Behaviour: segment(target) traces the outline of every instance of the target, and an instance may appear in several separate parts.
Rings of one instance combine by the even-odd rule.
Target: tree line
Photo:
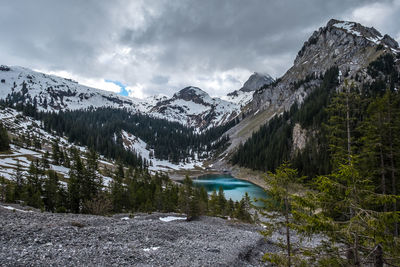
[[[370,65],[368,72],[373,73],[375,80],[369,83],[357,85],[347,80],[335,90],[331,91],[323,110],[324,118],[317,129],[323,141],[313,140],[313,147],[321,149],[326,148],[327,158],[315,158],[323,164],[328,159],[330,166],[322,171],[304,172],[306,161],[298,161],[288,157],[284,163],[269,171],[266,181],[270,185],[268,192],[270,199],[265,200],[266,208],[262,214],[271,217],[271,223],[267,224],[266,236],[272,233],[277,227],[284,230],[286,237],[281,243],[283,250],[277,253],[266,254],[265,259],[283,266],[307,266],[311,264],[322,266],[364,266],[370,264],[376,266],[398,266],[400,262],[400,247],[399,228],[400,218],[399,205],[400,135],[400,95],[396,89],[397,83],[386,82],[395,76],[395,69],[389,66],[393,59],[391,55],[384,55]],[[293,233],[304,238],[320,235],[325,239],[311,248],[294,241]],[[307,156],[312,158],[315,154],[306,149]],[[383,87],[377,86],[383,82]]]
[[[172,182],[166,174],[158,173],[151,175],[147,169],[130,167],[126,167],[122,162],[118,162],[113,170],[106,170],[105,176],[100,174],[99,167],[98,155],[93,149],[83,154],[73,147],[68,150],[64,150],[58,146],[58,142],[53,142],[51,155],[47,152],[39,159],[33,159],[26,173],[18,161],[13,179],[9,181],[1,176],[0,183],[0,200],[6,202],[20,202],[29,206],[51,212],[66,212],[102,215],[125,212],[181,212],[187,215],[188,221],[202,215],[219,216],[227,216],[248,222],[252,222],[252,217],[250,213],[250,200],[247,195],[240,201],[234,202],[225,198],[222,188],[209,197],[206,190],[202,187],[194,187],[191,179],[186,176],[181,185]],[[68,178],[60,176],[57,172],[51,169],[51,165],[62,165],[69,168]]]

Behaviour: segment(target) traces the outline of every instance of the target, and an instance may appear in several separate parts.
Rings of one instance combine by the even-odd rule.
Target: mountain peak
[[[269,75],[256,72],[254,72],[244,84],[240,91],[247,92],[254,91],[267,84],[269,84],[273,83],[274,79]]]
[[[367,27],[360,24],[360,23],[348,21],[344,21],[333,19],[331,19],[327,24],[326,28],[329,30],[334,29],[339,29],[344,31],[349,34],[363,37],[370,41],[374,42],[376,44],[380,44],[385,45],[391,48],[397,49],[399,46],[397,42],[393,38],[386,34],[384,36],[377,30],[373,27]]]
[[[201,89],[197,87],[191,86],[189,86],[182,89],[178,92],[174,94],[173,98],[186,100],[187,101],[192,101],[199,98],[210,98],[210,97],[206,92]]]

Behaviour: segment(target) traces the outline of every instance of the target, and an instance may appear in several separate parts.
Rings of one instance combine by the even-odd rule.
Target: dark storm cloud
[[[25,1],[0,1],[0,56],[2,64],[19,65],[51,71],[64,71],[83,79],[103,80],[105,79],[116,80],[128,85],[136,95],[148,95],[154,93],[170,93],[189,84],[201,87],[211,93],[217,95],[236,89],[254,71],[270,73],[273,77],[280,76],[290,67],[299,49],[313,31],[326,24],[330,18],[358,19],[400,39],[399,19],[394,11],[400,9],[400,0],[386,1],[352,0],[329,1],[315,0],[282,0],[278,1],[256,0],[243,1],[239,0],[230,0],[132,1],[57,1],[47,0]],[[380,16],[375,15],[376,10],[380,10]]]
[[[313,29],[323,25],[332,17],[340,16],[347,10],[369,2],[367,1],[322,1],[318,0],[296,1],[197,1],[193,2],[183,1],[181,5],[167,3],[162,8],[160,16],[149,17],[145,29],[136,30],[126,29],[121,36],[121,41],[132,46],[145,46],[149,44],[155,44],[163,47],[164,51],[159,58],[161,63],[173,69],[188,68],[212,70],[217,69],[223,70],[235,67],[244,67],[254,70],[266,70],[267,66],[263,66],[265,58],[287,53],[294,56]],[[274,74],[282,73],[287,66],[281,66]]]

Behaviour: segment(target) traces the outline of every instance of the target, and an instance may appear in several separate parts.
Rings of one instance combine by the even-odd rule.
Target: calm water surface
[[[223,188],[226,199],[232,198],[233,201],[240,201],[247,191],[252,201],[255,198],[265,198],[266,194],[262,188],[250,182],[238,179],[231,176],[223,174],[217,175],[211,175],[201,176],[198,178],[193,180],[194,186],[203,186],[210,195],[214,189],[218,192],[220,186]]]

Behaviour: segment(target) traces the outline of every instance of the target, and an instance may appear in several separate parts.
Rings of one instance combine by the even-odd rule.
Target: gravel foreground
[[[18,210],[5,209],[6,204],[0,204],[0,266],[122,266],[251,266],[266,266],[261,260],[263,253],[277,249],[262,237],[257,226],[232,222],[218,218],[203,217],[198,220],[189,222],[182,220],[166,222],[159,220],[168,216],[181,216],[183,215],[158,213],[148,214],[135,214],[135,218],[129,218],[125,215],[116,215],[112,217],[107,217],[88,215],[42,213],[37,211],[25,212]],[[24,209],[19,206],[13,205],[17,209]]]

